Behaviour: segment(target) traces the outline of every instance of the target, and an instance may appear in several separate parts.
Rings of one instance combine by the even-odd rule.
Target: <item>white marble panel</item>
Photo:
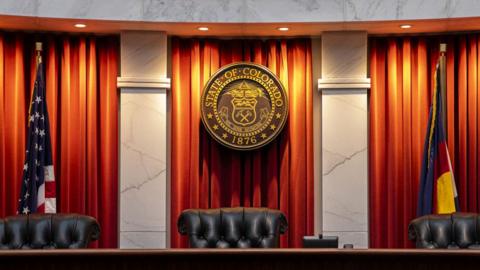
[[[344,0],[298,0],[294,1],[288,0],[265,1],[251,0],[246,0],[245,15],[245,21],[252,22],[270,22],[274,21],[285,22],[304,22],[315,21],[319,22],[326,21],[344,21]]]
[[[89,18],[115,20],[141,20],[142,5],[141,1],[137,0],[84,0],[80,1],[76,0],[39,0],[38,9],[38,14],[43,17],[62,18],[74,18],[85,19]]]
[[[166,225],[166,180],[167,158],[167,96],[165,90],[121,89],[121,169],[120,192],[120,231],[165,231]]]
[[[323,217],[323,231],[368,231],[368,186],[367,119],[367,90],[362,91],[334,90],[324,90],[322,98],[322,118],[323,122],[322,131],[322,158],[323,162],[322,195]]]
[[[451,17],[455,18],[456,17],[476,17],[480,16],[480,1],[478,0],[449,0],[451,1],[447,1],[447,17],[451,18]]]
[[[0,1],[0,14],[18,15],[25,16],[35,16],[37,13],[37,4],[38,6],[37,0],[4,0]]]
[[[327,32],[322,35],[322,82],[328,82],[329,88],[322,87],[322,231],[326,236],[331,232],[340,236],[340,245],[351,243],[359,247],[368,247],[368,241],[361,240],[368,238],[368,97],[367,88],[348,88],[349,84],[354,86],[356,81],[367,81],[367,36],[365,32]],[[380,9],[382,4],[374,1],[368,1],[373,5],[378,4]],[[352,6],[359,1],[351,1]]]
[[[120,232],[120,248],[129,249],[147,249],[166,248],[166,232]]]
[[[361,151],[355,152],[349,156],[334,157],[336,162],[332,168],[323,174],[323,192],[322,196],[323,214],[323,230],[352,231],[350,230],[364,231],[368,230],[368,188],[367,163],[368,157],[366,147]],[[330,156],[324,154],[323,159],[329,159]]]
[[[367,32],[326,32],[322,34],[322,79],[335,78],[366,78],[367,68]]]
[[[144,21],[161,22],[236,22],[240,23],[267,22],[283,23],[288,22],[336,22],[415,19],[431,19],[451,17],[459,18],[464,17],[479,16],[480,4],[477,0],[80,0],[1,0],[0,5],[0,13],[10,15],[103,20]]]
[[[401,20],[421,19],[430,18],[447,18],[447,3],[451,0],[398,0],[398,4],[396,12],[396,19]]]
[[[348,232],[334,231],[331,231],[322,233],[326,236],[338,236],[339,238],[339,248],[343,248],[344,244],[352,244],[354,245],[354,249],[363,249],[368,248],[368,233],[366,232]]]
[[[191,1],[181,1],[149,0],[143,0],[143,20],[148,21],[169,21],[173,22],[180,21],[185,21],[189,22],[193,21],[200,22],[242,22],[244,17],[244,1],[213,0]]]
[[[345,20],[348,21],[389,20],[396,17],[397,4],[398,0],[345,0]]]
[[[165,32],[158,32],[126,31],[121,33],[121,73],[122,77],[151,78],[166,78],[167,46],[167,38]]]
[[[323,134],[322,138],[323,142],[322,145],[323,149],[334,155],[339,155],[347,157],[357,152],[362,151],[366,148],[367,140],[367,132],[368,128],[367,121],[367,90],[345,90],[323,90],[322,101],[322,128]],[[332,167],[328,164],[323,169],[324,172],[331,171]]]

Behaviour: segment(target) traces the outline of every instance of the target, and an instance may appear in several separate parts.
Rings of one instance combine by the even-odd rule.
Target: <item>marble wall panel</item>
[[[120,248],[135,247],[152,247],[160,248],[165,247],[166,219],[166,204],[167,138],[167,95],[165,90],[135,89],[121,89],[121,143],[120,150],[121,154],[120,191]],[[147,236],[151,234],[152,240]]]
[[[360,0],[362,1],[354,0],[345,0],[345,8],[344,12],[346,21],[385,20],[390,20],[397,17],[397,8],[398,0]]]
[[[421,19],[428,18],[447,18],[448,10],[449,5],[446,4],[451,0],[419,0],[415,1],[409,0],[398,0],[396,11],[396,19],[401,20]]]
[[[0,14],[16,15],[25,16],[35,16],[37,13],[37,6],[38,4],[36,0],[4,0],[0,2]]]
[[[358,80],[367,81],[367,36],[365,32],[348,32],[327,32],[322,35],[322,80],[330,80],[329,84],[320,84],[322,93],[322,232],[326,235],[339,235],[341,248],[344,243],[352,243],[356,247],[368,247],[368,102],[367,83],[357,84]],[[374,5],[374,1],[369,1]]]
[[[352,91],[341,89],[343,90],[322,90],[322,97],[322,188],[323,232],[347,232],[368,233],[368,148],[367,129],[368,125],[367,90],[356,90]],[[366,246],[369,242],[359,242],[360,246]]]
[[[139,20],[142,16],[142,2],[137,0],[133,1],[129,0],[80,0],[82,1],[74,0],[36,0],[38,3],[38,8],[37,15],[42,17],[61,18],[79,18],[86,19],[88,18],[114,20]]]
[[[322,79],[337,78],[365,78],[367,71],[367,36],[366,32],[326,32],[322,34]]]
[[[153,32],[131,31],[121,32],[121,58],[122,62],[121,75],[126,77],[149,78],[166,78],[167,66],[166,62],[167,56],[167,35],[163,32]]]
[[[143,20],[148,21],[157,21],[159,20],[175,22],[180,20],[189,22],[193,21],[202,22],[242,22],[244,19],[244,15],[245,5],[244,1],[209,0],[195,1],[176,1],[154,0],[143,0]]]
[[[121,248],[130,249],[152,249],[161,248],[165,247],[166,239],[166,232],[121,232],[120,237],[120,244]]]
[[[326,21],[343,21],[344,17],[344,0],[298,0],[296,1],[286,0],[266,1],[250,0],[246,0],[245,13],[245,21],[252,22],[266,22],[279,21],[280,17],[282,22],[293,22]]]
[[[447,8],[446,6],[447,13],[447,17],[451,18],[460,17],[475,17],[480,16],[480,1],[476,0],[449,0],[451,1],[447,1]]]
[[[476,0],[80,0],[2,0],[0,4],[0,13],[10,15],[33,16],[59,18],[75,18],[109,20],[147,21],[158,22],[229,22],[233,23],[258,22],[338,22],[361,21],[390,20],[428,19],[443,18],[456,18],[478,16],[480,11],[480,2]]]

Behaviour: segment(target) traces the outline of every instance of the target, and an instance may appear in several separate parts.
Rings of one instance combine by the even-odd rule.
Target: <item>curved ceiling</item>
[[[473,0],[75,0],[5,0],[0,2],[0,28],[19,30],[114,33],[130,30],[164,31],[171,35],[190,36],[316,36],[325,31],[366,31],[371,34],[424,33],[460,31],[475,31],[480,29],[480,2]],[[87,24],[87,28],[77,29],[72,26],[79,22]],[[200,26],[208,26],[210,30],[202,33],[196,29]],[[276,29],[285,25],[291,29],[285,33]],[[400,29],[401,24],[410,24],[414,27],[408,29]]]

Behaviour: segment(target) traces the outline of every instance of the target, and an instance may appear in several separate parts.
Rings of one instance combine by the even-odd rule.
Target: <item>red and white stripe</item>
[[[54,170],[53,165],[44,166],[44,183],[38,188],[37,201],[37,212],[44,213],[56,213],[56,184],[54,174]]]

